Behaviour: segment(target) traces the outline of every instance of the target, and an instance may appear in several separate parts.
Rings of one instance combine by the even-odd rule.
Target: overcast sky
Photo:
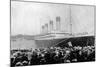
[[[70,29],[69,25],[70,19],[70,14],[69,5],[57,4],[40,3],[30,2],[26,2],[12,1],[11,4],[11,35],[24,34],[30,35],[34,35],[39,34],[41,29],[41,25],[45,25],[44,24],[49,22],[49,20],[53,20],[55,23],[55,20],[56,16],[60,16],[61,18],[62,26],[61,24],[62,30],[65,30],[69,32],[69,27]],[[85,32],[83,31],[90,32],[92,35],[94,32],[94,7],[82,6],[72,6],[71,9],[71,15],[72,19],[71,20],[73,24],[73,32],[77,33],[80,32]]]

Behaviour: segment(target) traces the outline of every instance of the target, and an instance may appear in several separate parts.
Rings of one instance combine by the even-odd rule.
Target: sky
[[[70,32],[70,21],[72,22],[73,25],[72,30],[75,33],[85,32],[89,32],[89,34],[94,34],[94,7],[88,6],[82,6],[68,5],[58,4],[42,3],[28,2],[12,1],[11,2],[11,35],[25,34],[28,35],[36,35],[41,33],[41,26],[45,24],[46,23],[47,23],[51,20],[53,20],[55,22],[57,21],[55,20],[57,16],[60,16],[61,18],[61,30],[63,31]],[[70,6],[71,8],[71,16],[70,15]],[[71,20],[70,20],[70,16],[71,18]]]

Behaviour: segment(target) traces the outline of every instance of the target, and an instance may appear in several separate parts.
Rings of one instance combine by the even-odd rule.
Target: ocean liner
[[[42,30],[41,31],[42,34],[38,35],[35,36],[35,41],[37,45],[37,47],[45,47],[58,46],[60,43],[60,46],[63,45],[62,43],[64,42],[64,45],[65,43],[67,47],[67,42],[70,41],[72,41],[74,39],[75,40],[80,38],[79,42],[81,40],[83,39],[81,38],[86,38],[85,41],[87,38],[91,40],[91,39],[95,38],[94,37],[93,29],[91,33],[91,30],[87,32],[87,31],[75,33],[74,31],[76,30],[73,31],[73,23],[71,17],[72,19],[71,10],[70,11],[70,17],[69,18],[70,20],[68,24],[67,22],[68,26],[68,27],[65,26],[66,29],[67,28],[68,28],[67,31],[62,29],[64,28],[64,27],[63,25],[62,24],[61,19],[61,17],[59,16],[56,17],[56,22],[53,22],[51,19],[50,22],[45,24],[42,26],[41,27]],[[79,27],[77,22],[78,29],[81,29],[80,26]],[[83,26],[84,30],[86,26],[83,25],[84,27]],[[62,28],[61,26],[63,26]],[[87,41],[86,42],[87,44]]]

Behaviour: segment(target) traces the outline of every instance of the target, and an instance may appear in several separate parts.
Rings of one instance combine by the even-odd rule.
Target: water
[[[18,48],[23,49],[27,49],[34,48],[32,49],[37,48],[35,41],[36,40],[32,40],[22,39],[17,39],[15,40],[11,40],[11,49],[20,49]]]
[[[11,41],[11,49],[20,49],[18,48],[23,49],[30,49],[33,48],[31,49],[41,48],[45,48],[53,46],[63,40],[64,39],[58,39],[44,40],[40,40],[28,39],[18,38],[20,39],[12,40]]]

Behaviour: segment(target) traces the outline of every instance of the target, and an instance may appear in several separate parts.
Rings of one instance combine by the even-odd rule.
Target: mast
[[[70,34],[72,35],[73,34],[72,31],[72,20],[71,9],[71,4],[69,10],[70,8],[69,12],[70,10],[69,14],[70,12]]]

